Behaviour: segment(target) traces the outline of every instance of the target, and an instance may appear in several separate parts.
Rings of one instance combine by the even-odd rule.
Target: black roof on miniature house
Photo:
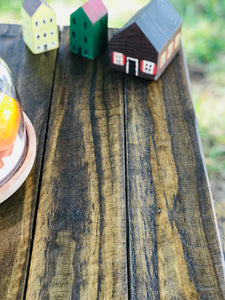
[[[41,4],[43,4],[49,7],[50,7],[46,2],[45,0],[24,0],[22,4],[23,8],[25,9],[29,16],[32,16],[36,11]]]
[[[127,28],[131,25],[135,23],[141,30],[157,51],[159,52],[168,41],[175,33],[182,24],[182,20],[176,11],[173,7],[168,0],[153,0],[145,6],[134,15],[116,34],[116,35]]]

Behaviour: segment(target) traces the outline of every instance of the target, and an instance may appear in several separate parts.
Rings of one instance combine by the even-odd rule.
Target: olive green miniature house
[[[89,0],[82,6],[72,13],[70,17],[70,47],[71,51],[89,59],[93,59],[106,49],[108,40],[107,33],[108,16],[108,12],[106,8],[101,0]]]
[[[59,48],[58,30],[56,22],[56,17],[55,13],[49,5],[43,0],[24,0],[21,7],[22,21],[23,38],[25,43],[34,54],[37,54]]]

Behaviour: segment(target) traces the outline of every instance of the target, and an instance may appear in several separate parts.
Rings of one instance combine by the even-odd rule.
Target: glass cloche
[[[0,187],[11,178],[18,169],[23,161],[26,150],[26,131],[24,123],[24,118],[18,95],[13,82],[12,75],[8,67],[4,61],[0,57]]]

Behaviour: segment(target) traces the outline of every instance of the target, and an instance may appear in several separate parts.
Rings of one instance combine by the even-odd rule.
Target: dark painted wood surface
[[[39,56],[35,56],[25,47],[22,37],[21,26],[16,26],[0,25],[0,56],[6,61],[12,72],[15,80],[15,84],[18,91],[23,109],[29,117],[33,124],[36,132],[37,140],[37,151],[36,162],[30,175],[21,188],[9,199],[0,205],[0,238],[1,242],[0,251],[0,299],[22,299],[26,292],[26,285],[30,262],[30,255],[32,247],[33,232],[35,223],[36,207],[38,204],[38,199],[41,176],[42,164],[46,135],[48,119],[48,114],[51,102],[56,56],[56,51]]]
[[[69,29],[65,28],[61,35],[60,50],[34,56],[24,45],[20,26],[0,25],[0,56],[7,62],[13,73],[23,109],[30,118],[36,130],[38,146],[36,162],[30,175],[22,187],[9,199],[0,205],[0,299],[225,299],[223,259],[207,177],[200,147],[195,115],[191,99],[182,49],[159,81],[152,82],[125,75],[109,68],[107,54],[91,62],[69,52]]]

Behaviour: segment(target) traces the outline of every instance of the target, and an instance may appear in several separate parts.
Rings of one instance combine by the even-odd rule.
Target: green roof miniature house
[[[49,5],[43,0],[24,0],[22,4],[21,10],[22,18],[22,23],[23,37],[26,44],[34,54],[36,54],[44,52],[58,48],[59,46],[58,30],[56,22],[56,17],[55,13]]]
[[[107,43],[107,30],[108,16],[108,12],[101,0],[89,0],[89,1],[72,13],[70,17],[70,48],[73,53],[77,53],[86,58],[93,59],[106,49]]]

